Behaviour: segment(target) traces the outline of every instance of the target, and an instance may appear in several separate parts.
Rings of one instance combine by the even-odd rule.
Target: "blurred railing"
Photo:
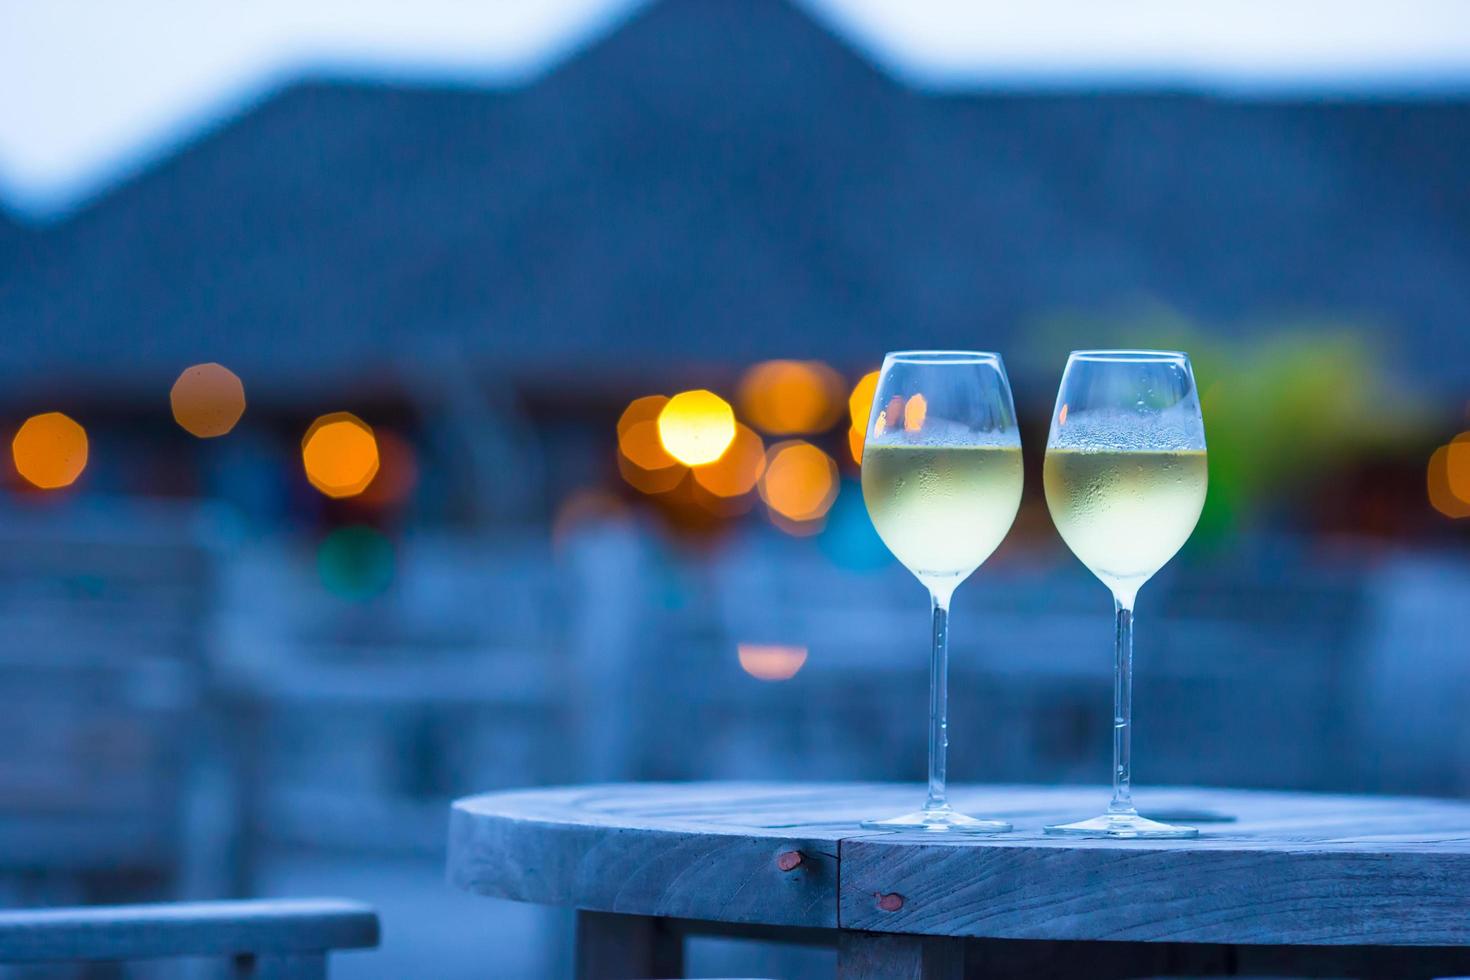
[[[758,530],[680,553],[644,526],[619,520],[585,526],[553,548],[539,533],[407,535],[397,545],[395,581],[373,598],[331,596],[301,541],[266,539],[225,547],[207,512],[117,504],[96,519],[0,521],[0,680],[9,698],[0,731],[17,750],[0,757],[0,866],[20,902],[245,891],[262,848],[438,859],[447,800],[459,794],[512,785],[608,779],[917,779],[924,761],[927,609],[921,588],[898,566],[844,570],[812,543]],[[1144,591],[1138,623],[1137,752],[1141,785],[1188,783],[1454,794],[1470,791],[1470,727],[1462,719],[1470,672],[1457,640],[1470,563],[1421,553],[1320,555],[1285,540],[1260,540],[1248,554],[1173,565]],[[956,780],[1102,781],[1107,772],[1111,628],[1107,592],[1065,555],[1010,553],[958,591],[954,617],[950,729]]]

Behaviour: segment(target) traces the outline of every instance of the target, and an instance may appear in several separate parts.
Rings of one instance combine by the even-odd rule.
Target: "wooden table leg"
[[[838,937],[837,980],[964,980],[964,940],[945,937],[935,937],[844,931]]]
[[[269,956],[244,955],[234,959],[229,977],[233,980],[326,980],[328,974],[325,954],[304,954]]]
[[[1236,973],[1233,949],[1218,945],[1113,941],[1063,941],[972,939],[966,943],[966,972],[968,977],[989,980],[1028,980],[1039,977],[1096,980],[1127,980],[1131,978],[1180,976],[1193,977],[1228,975]]]
[[[1244,975],[1278,975],[1302,977],[1353,977],[1376,980],[1387,977],[1396,980],[1426,980],[1433,977],[1470,975],[1470,949],[1458,947],[1395,947],[1373,946],[1347,947],[1311,946],[1241,946],[1234,949],[1238,973]]]
[[[683,939],[657,917],[626,915],[579,910],[577,914],[576,939],[576,980],[664,980],[683,976]]]

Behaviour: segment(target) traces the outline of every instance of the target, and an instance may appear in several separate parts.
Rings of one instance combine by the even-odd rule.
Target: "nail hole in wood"
[[[784,872],[789,872],[801,864],[803,860],[803,856],[800,851],[794,850],[780,853],[777,858],[777,865],[780,870]]]
[[[889,893],[883,894],[875,893],[878,908],[883,911],[891,912],[899,910],[903,906],[904,900],[902,895],[895,893]]]

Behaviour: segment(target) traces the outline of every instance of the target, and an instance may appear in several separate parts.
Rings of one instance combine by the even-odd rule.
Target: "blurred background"
[[[210,4],[0,0],[0,745],[0,902],[8,906],[252,894],[347,894],[383,909],[384,950],[339,958],[339,977],[556,977],[569,971],[569,914],[460,896],[442,882],[446,804],[460,794],[522,785],[629,779],[920,779],[926,750],[927,599],[872,532],[855,477],[875,371],[887,349],[960,346],[1004,353],[1023,425],[1028,490],[1010,539],[955,597],[951,779],[1102,782],[1108,771],[1111,660],[1109,596],[1056,537],[1040,491],[1040,454],[1065,354],[1074,347],[1182,347],[1193,354],[1210,446],[1210,495],[1197,534],[1139,599],[1136,780],[1175,783],[1462,796],[1470,792],[1470,400],[1470,14],[1456,2],[1030,4],[1025,10],[928,0],[445,0]],[[827,976],[831,953],[707,940],[690,951],[694,975]]]

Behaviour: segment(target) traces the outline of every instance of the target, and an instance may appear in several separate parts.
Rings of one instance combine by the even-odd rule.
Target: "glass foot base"
[[[945,807],[923,810],[887,819],[861,821],[860,826],[867,830],[967,834],[990,834],[1005,833],[1014,829],[1010,823],[1000,820],[974,818]]]
[[[1105,813],[1096,818],[1068,824],[1045,826],[1045,834],[1054,835],[1132,839],[1145,838],[1192,838],[1198,836],[1198,830],[1192,827],[1168,824],[1143,817],[1134,812]]]

